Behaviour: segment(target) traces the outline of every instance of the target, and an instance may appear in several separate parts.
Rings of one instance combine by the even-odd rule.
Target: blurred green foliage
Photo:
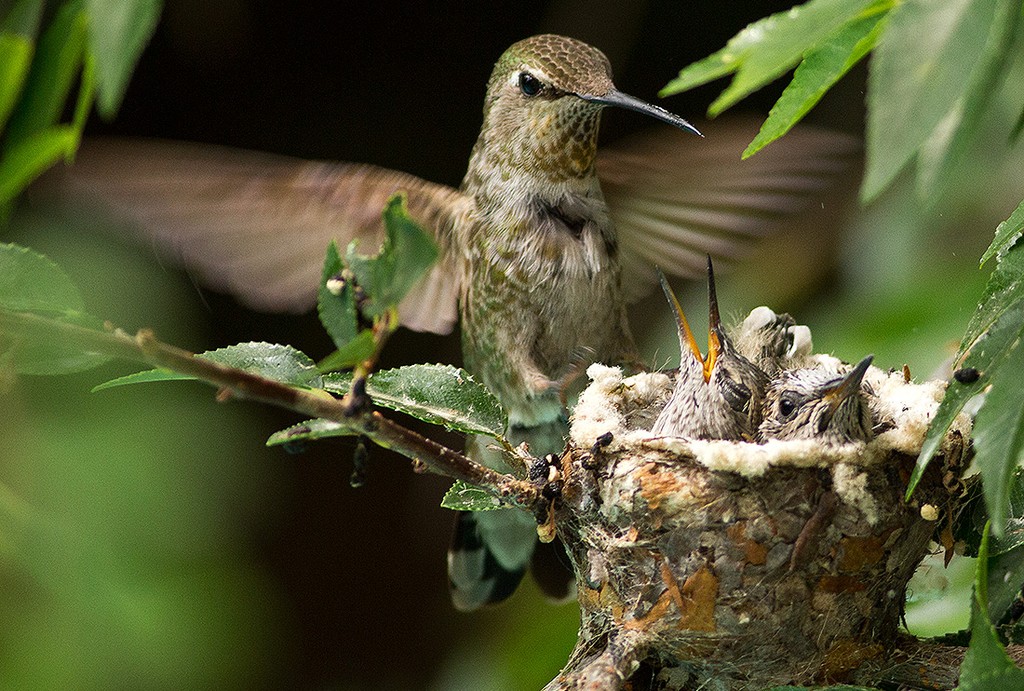
[[[802,284],[796,256],[768,247],[720,286],[722,303],[740,313],[764,301],[812,326],[817,348],[853,361],[872,351],[881,367],[908,364],[919,379],[950,361],[978,303],[994,301],[1004,329],[1019,328],[1024,314],[1015,296],[1024,158],[1013,148],[1024,114],[1019,2],[1010,0],[882,0],[851,2],[814,0],[751,25],[717,53],[683,70],[665,95],[734,73],[737,77],[710,109],[714,115],[795,67],[793,77],[745,156],[783,135],[859,62],[869,57],[867,171],[861,197],[874,202],[840,226],[815,229],[830,239],[827,254],[810,260],[833,268],[827,293],[807,293],[822,284],[821,275]],[[78,376],[56,382],[13,379],[0,358],[0,392],[6,400],[0,447],[0,563],[5,583],[0,678],[24,687],[220,687],[261,683],[286,647],[273,637],[287,628],[278,617],[282,599],[254,565],[240,536],[254,506],[266,504],[271,480],[235,451],[266,435],[236,410],[212,406],[207,394],[170,388],[158,398],[131,391],[115,396],[83,394],[96,378]],[[42,1],[19,0],[0,25],[0,208],[6,206],[40,171],[73,153],[92,102],[108,117],[116,111],[129,76],[159,14],[159,2],[91,0],[65,2],[45,16]],[[534,591],[516,595],[518,606],[482,614],[468,630],[502,630],[504,640],[484,643],[470,635],[437,683],[442,688],[483,688],[481,678],[500,688],[538,688],[566,658],[575,636],[576,616],[572,610],[545,608]],[[1010,365],[985,372],[1005,380],[989,414],[1017,411],[1016,420],[994,419],[988,428],[1004,448],[988,472],[989,512],[997,515],[1013,495],[1008,480],[1021,455],[1019,403],[1012,395],[1024,390],[1018,348],[1000,353]],[[189,339],[181,296],[147,279],[138,280],[147,290],[87,303],[101,317],[124,309],[141,325],[164,319],[167,340]],[[1001,664],[998,642],[980,615],[972,618],[972,659],[964,673]],[[675,330],[668,320],[640,329],[665,335],[663,344],[648,344],[651,362],[675,351]],[[125,258],[90,257],[77,276],[124,274]],[[988,608],[986,553],[979,561],[976,613]],[[981,254],[997,258],[994,282],[976,268]],[[954,593],[942,609],[966,611],[968,601]],[[988,253],[993,228],[1009,216]],[[917,592],[912,607],[936,601]],[[220,432],[199,437],[192,431],[213,426]],[[197,460],[223,458],[216,466]]]

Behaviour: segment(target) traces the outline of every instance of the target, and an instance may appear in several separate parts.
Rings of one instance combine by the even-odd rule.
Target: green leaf
[[[989,618],[988,597],[988,535],[986,531],[981,543],[972,604],[971,629],[971,641],[960,670],[958,691],[986,691],[998,689],[1024,688],[1024,670],[1018,669],[1006,653]]]
[[[196,379],[193,376],[169,370],[161,369],[154,369],[139,372],[110,380],[93,387],[92,392],[94,393],[102,390],[134,384],[168,381],[190,381]]]
[[[999,20],[1000,0],[949,0],[945,3],[926,0],[905,0],[894,7],[875,53],[869,77],[867,133],[867,168],[861,194],[863,201],[869,201],[884,189],[918,151],[958,100],[967,93],[974,71],[984,59],[986,45],[994,22]]]
[[[318,364],[318,368],[322,373],[351,368],[371,357],[377,347],[373,332],[369,330],[364,330],[342,347],[321,360]]]
[[[338,349],[342,349],[358,335],[358,321],[352,280],[343,280],[343,265],[335,242],[332,240],[327,249],[318,294],[318,312],[321,322]]]
[[[77,288],[60,268],[46,257],[31,250],[17,245],[0,243],[0,308],[17,312],[29,312],[95,329],[103,327],[99,320],[85,313],[82,298]],[[107,361],[108,357],[94,353],[84,352],[57,344],[12,336],[10,341],[7,336],[0,335],[0,352],[12,347],[14,370],[23,374],[40,375],[64,374],[88,369]]]
[[[797,68],[790,83],[774,105],[756,137],[741,155],[744,159],[752,155],[787,132],[808,113],[834,84],[873,49],[884,26],[884,12],[858,17],[842,26],[838,31],[828,37],[821,46],[809,52]]]
[[[428,422],[466,433],[503,437],[506,425],[505,414],[497,400],[484,386],[477,382],[464,370],[447,365],[434,365],[420,364],[372,373],[367,380],[367,392],[377,405],[404,413]],[[324,376],[324,389],[343,395],[349,390],[352,378],[350,374],[333,374]]]
[[[248,342],[201,353],[196,356],[219,364],[243,370],[251,374],[292,386],[308,388],[322,388],[323,381],[313,361],[303,353],[290,346],[258,342]],[[181,381],[196,380],[195,376],[159,369],[153,369],[117,378],[96,386],[93,391],[133,384],[166,381]]]
[[[37,177],[55,163],[59,158],[73,156],[79,141],[78,132],[71,125],[57,125],[37,132],[24,139],[14,143],[0,162],[0,206],[4,206],[11,201]]]
[[[1014,247],[1004,251],[986,286],[983,299],[971,319],[959,349],[958,358],[972,349],[977,341],[1007,312],[1013,309],[1024,300],[1024,248]]]
[[[367,298],[361,309],[368,317],[378,317],[397,307],[407,292],[426,272],[438,257],[437,243],[408,215],[404,194],[395,194],[389,200],[383,213],[386,234],[379,253],[372,256],[358,255],[356,243],[351,243],[347,249],[346,261],[354,274],[357,282],[365,291]]]
[[[994,240],[981,258],[980,263],[982,266],[995,255],[1001,261],[1001,256],[1007,251],[1014,246],[1024,232],[1024,201],[1022,201],[1007,220],[1003,221],[997,226]]]
[[[314,362],[302,352],[290,346],[260,342],[249,342],[205,352],[197,356],[223,365],[240,369],[255,375],[293,386],[312,388],[322,388],[323,382]]]
[[[1005,360],[1011,352],[1011,346],[1024,332],[1024,248],[1016,247],[1005,252],[986,287],[986,295],[972,318],[962,342],[956,361],[959,367],[976,369],[979,373],[978,380],[966,384],[952,380],[929,428],[909,484],[907,493],[909,497],[932,457],[937,451],[950,426],[970,400],[983,393],[990,384],[1001,386],[1020,386],[1019,372],[1005,366]],[[996,497],[1002,490],[986,485],[986,497]],[[1002,392],[997,395],[997,402],[1003,402],[1008,394]],[[1016,435],[1017,429],[1003,431],[1007,435]],[[994,471],[994,466],[989,465],[990,473]],[[979,454],[989,452],[979,449]],[[1001,523],[996,524],[1001,530]]]
[[[56,123],[61,117],[65,103],[79,73],[83,58],[88,26],[88,17],[82,6],[82,2],[76,0],[62,6],[40,39],[21,101],[10,119],[8,131],[9,142],[21,140]]]
[[[343,436],[352,436],[361,433],[335,421],[317,418],[309,420],[289,427],[270,436],[266,442],[266,446],[277,446],[302,441],[314,440],[324,438]]]
[[[1009,483],[1008,517],[1001,538],[990,536],[987,549],[988,559],[988,572],[987,585],[989,608],[992,620],[998,623],[1005,619],[1024,582],[1024,469],[1018,467],[1013,473]],[[978,556],[982,539],[987,534],[989,525],[988,514],[979,482],[971,482],[966,496],[960,500],[958,514],[954,519],[954,539],[965,544],[965,556]]]
[[[997,92],[999,83],[1006,75],[1005,69],[1011,57],[1017,53],[1013,45],[1018,38],[1018,29],[1021,10],[1019,0],[997,0],[982,51],[961,98],[955,102],[933,132],[923,143],[917,159],[917,187],[919,196],[934,205],[942,198],[938,191],[951,182],[950,177],[956,170],[955,163],[974,147],[979,133],[981,117],[987,112],[991,96]]]
[[[13,311],[25,311],[51,313],[80,313],[85,307],[78,289],[67,275],[54,263],[46,257],[27,248],[14,244],[0,243],[0,307]]]
[[[1024,376],[1024,350],[1021,346],[1021,337],[1024,333],[1024,323],[1019,321],[1009,329],[1016,332],[1017,337],[1007,344],[999,367],[992,370],[989,379],[991,388],[986,395],[984,404],[976,418],[973,432],[976,454],[974,462],[980,470],[988,509],[996,534],[1001,535],[1007,515],[1010,480],[1013,470],[1024,458]],[[1017,320],[1024,318],[1024,310],[1017,310]]]
[[[501,503],[497,497],[477,487],[461,481],[455,481],[442,499],[441,506],[448,509],[462,511],[488,511],[511,508]]]
[[[805,53],[816,48],[831,34],[859,13],[874,0],[813,0],[787,11],[774,14],[748,26],[728,42],[726,47],[705,59],[686,68],[660,92],[660,96],[675,94],[734,72],[736,75],[730,85],[709,108],[709,115],[713,117],[751,93],[780,76],[799,62]]]
[[[90,19],[91,48],[96,60],[98,96],[98,108],[104,117],[111,118],[119,108],[130,77],[139,58],[155,29],[162,7],[161,0],[85,0]]]
[[[18,35],[31,40],[35,39],[41,19],[43,9],[45,4],[43,0],[18,0],[6,15],[0,18],[0,33]]]
[[[0,33],[0,132],[2,132],[5,124],[17,101],[28,73],[33,51],[33,44],[29,39],[15,34],[7,33]]]

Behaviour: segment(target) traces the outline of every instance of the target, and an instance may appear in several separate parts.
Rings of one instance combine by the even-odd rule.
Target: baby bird
[[[778,314],[766,306],[761,306],[754,309],[739,326],[735,333],[735,344],[737,351],[761,369],[769,376],[774,376],[784,369],[801,366],[803,359],[812,354],[813,348],[810,329],[804,325],[798,325],[788,313]]]
[[[867,356],[845,375],[827,367],[810,367],[785,370],[770,383],[764,401],[763,420],[760,424],[759,432],[762,439],[810,439],[832,444],[871,440],[873,433],[871,414],[861,384],[874,356]]]
[[[696,439],[750,440],[754,437],[760,421],[761,405],[768,378],[759,368],[738,352],[722,326],[718,307],[712,263],[708,258],[709,312],[708,354],[703,357],[679,303],[663,275],[660,277],[662,287],[675,312],[679,334],[681,357],[679,373],[670,399],[651,430],[656,435],[686,437]]]

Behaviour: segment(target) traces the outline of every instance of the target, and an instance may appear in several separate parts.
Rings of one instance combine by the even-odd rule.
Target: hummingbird
[[[708,353],[703,356],[676,296],[662,274],[661,285],[675,313],[681,350],[681,362],[673,393],[652,428],[652,433],[664,436],[676,436],[701,439],[749,440],[754,438],[760,421],[761,404],[769,378],[758,367],[738,352],[722,325],[717,299],[712,260],[707,257],[709,312]]]
[[[507,49],[496,62],[484,98],[483,123],[461,185],[456,188],[367,164],[309,161],[207,145],[125,140],[85,142],[74,164],[55,182],[59,194],[81,193],[133,223],[128,229],[195,273],[209,287],[234,294],[245,305],[265,311],[304,311],[314,306],[324,250],[333,238],[343,247],[356,238],[364,249],[378,245],[383,235],[381,211],[393,192],[405,191],[409,214],[434,236],[441,252],[438,262],[399,305],[399,323],[414,330],[448,334],[459,320],[465,367],[496,395],[508,414],[508,438],[526,441],[535,457],[563,451],[568,419],[562,395],[566,380],[581,369],[580,357],[610,363],[637,359],[625,309],[655,283],[654,262],[675,275],[694,276],[704,254],[731,257],[805,203],[847,168],[857,146],[850,140],[808,129],[790,134],[775,151],[741,164],[732,136],[698,149],[662,137],[644,139],[597,156],[599,114],[610,106],[636,111],[677,129],[699,134],[685,119],[617,90],[607,58],[596,48],[575,39],[547,34],[521,40]],[[518,548],[462,557],[460,549],[449,555],[453,584],[471,584],[465,597],[452,590],[459,609],[471,609],[512,591],[536,540],[510,539]],[[460,515],[458,531],[480,532],[456,538],[456,544],[486,546],[524,527],[513,510]],[[500,586],[487,591],[477,576]]]
[[[862,386],[862,380],[874,357],[869,355],[863,359],[847,373],[840,373],[829,367],[808,367],[785,370],[770,383],[765,397],[763,418],[759,430],[762,439],[809,439],[831,444],[870,440],[873,436],[873,425],[870,411]]]
[[[793,317],[786,313],[778,314],[766,306],[760,306],[751,311],[734,333],[735,346],[737,351],[771,377],[786,369],[798,366],[814,351],[810,329],[804,325],[798,325]]]

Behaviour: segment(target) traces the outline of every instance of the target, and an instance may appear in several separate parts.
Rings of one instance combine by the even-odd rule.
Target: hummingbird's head
[[[670,124],[700,134],[689,123],[663,109],[622,93],[613,85],[610,62],[601,51],[581,41],[557,35],[546,34],[524,39],[512,45],[498,60],[490,78],[484,109],[484,123],[478,145],[484,147],[491,158],[489,164],[544,175],[554,180],[590,175],[593,169],[600,111],[607,106],[619,106],[642,112]]]
[[[869,355],[844,375],[826,367],[804,368],[783,371],[771,384],[765,398],[764,412],[760,432],[764,439],[809,439],[835,443],[870,440],[873,433],[870,413],[862,388],[862,380],[873,358]]]
[[[752,437],[761,421],[761,405],[768,378],[762,370],[738,351],[722,324],[717,297],[712,260],[707,256],[709,315],[708,352],[704,362],[705,381],[725,400],[730,412],[744,431]]]

